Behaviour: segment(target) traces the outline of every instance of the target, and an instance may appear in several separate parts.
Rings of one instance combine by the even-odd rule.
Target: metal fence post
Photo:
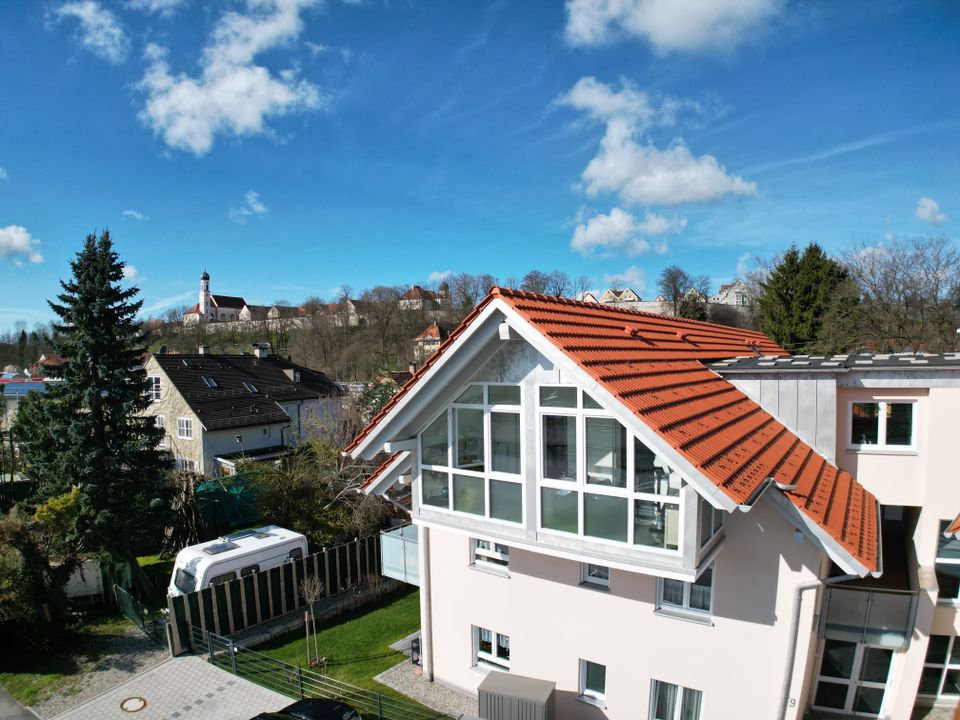
[[[208,659],[211,664],[214,664],[214,658],[212,640],[212,632],[208,630],[206,633],[207,637],[206,639],[207,641]]]
[[[377,692],[378,720],[382,720],[383,716],[382,711],[382,696],[380,692]]]
[[[299,695],[300,699],[303,700],[304,696],[302,676],[302,670],[301,666],[297,665],[297,676]]]
[[[231,641],[230,645],[231,659],[231,666],[233,674],[237,675],[236,647],[232,641]]]

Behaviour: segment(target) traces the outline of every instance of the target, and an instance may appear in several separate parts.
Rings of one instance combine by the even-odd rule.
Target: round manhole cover
[[[121,710],[125,712],[137,712],[143,710],[147,705],[147,701],[142,697],[134,696],[124,699],[120,704]]]

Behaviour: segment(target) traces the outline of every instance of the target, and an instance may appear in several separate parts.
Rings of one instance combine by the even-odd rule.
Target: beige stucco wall
[[[777,716],[785,668],[795,586],[815,578],[822,553],[810,543],[795,544],[792,525],[764,502],[748,513],[737,513],[726,520],[726,543],[716,560],[713,626],[655,614],[657,579],[650,575],[612,570],[610,593],[580,586],[580,563],[519,550],[512,551],[508,579],[469,566],[469,537],[432,528],[430,554],[434,673],[438,680],[475,692],[486,671],[472,667],[472,626],[484,627],[511,637],[511,672],[556,681],[558,692],[558,718],[647,718],[652,678],[700,690],[704,693],[704,720],[751,719],[768,720]],[[607,709],[603,712],[576,699],[580,658],[607,665]],[[805,597],[792,694],[798,701],[787,716],[799,718],[815,597]]]

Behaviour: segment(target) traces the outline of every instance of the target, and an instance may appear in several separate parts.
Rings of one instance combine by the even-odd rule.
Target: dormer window
[[[203,376],[202,379],[206,386],[211,389],[215,389],[219,388],[219,384],[214,378],[207,376]]]
[[[246,390],[252,394],[259,394],[259,390],[256,385],[248,382],[243,382],[242,384]]]

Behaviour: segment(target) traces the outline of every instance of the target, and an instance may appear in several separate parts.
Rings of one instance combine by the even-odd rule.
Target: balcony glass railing
[[[918,594],[911,591],[887,590],[867,590],[837,586],[826,588],[821,617],[821,634],[824,638],[850,641],[899,650],[906,649],[909,645],[914,623]]]
[[[408,524],[391,530],[381,532],[381,571],[384,576],[399,580],[419,587],[418,556],[418,539],[417,528],[413,525]]]

